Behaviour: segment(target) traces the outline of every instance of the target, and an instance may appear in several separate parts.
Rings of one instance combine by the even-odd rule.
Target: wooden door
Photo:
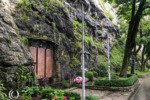
[[[33,46],[29,47],[31,53],[34,60],[34,71],[36,74],[38,78],[39,79],[44,77],[48,77],[48,78],[52,76],[52,72],[53,60],[53,52],[50,48],[32,47]]]

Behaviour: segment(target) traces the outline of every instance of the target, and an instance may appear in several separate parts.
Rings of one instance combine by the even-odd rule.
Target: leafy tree
[[[128,28],[127,37],[125,48],[123,61],[122,66],[120,73],[120,76],[125,77],[127,76],[127,72],[129,61],[131,57],[131,55],[134,55],[135,57],[136,47],[136,39],[138,31],[140,21],[142,17],[145,13],[144,13],[147,8],[150,8],[149,1],[150,3],[150,0],[109,0],[109,1],[114,3],[114,2],[119,6],[118,9],[119,9],[118,12],[121,18],[125,19],[128,23],[129,22]],[[134,68],[131,68],[133,70],[132,74],[133,72],[134,74]],[[132,66],[134,66],[135,62],[134,61]]]
[[[141,52],[142,50],[141,57],[141,70],[144,71],[145,69],[146,64],[150,58],[150,33],[149,35],[150,29],[150,23],[149,25],[150,21],[150,17],[148,16],[147,16],[143,18],[140,24],[141,25],[140,32],[140,37],[141,35],[140,39],[137,39],[137,40],[139,43],[139,47],[142,47],[142,49]]]

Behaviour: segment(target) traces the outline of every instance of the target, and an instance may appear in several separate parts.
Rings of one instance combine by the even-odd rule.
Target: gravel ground
[[[112,91],[108,91],[94,90],[86,89],[86,96],[90,96],[89,95],[93,96],[97,96],[99,99],[100,100],[128,100],[130,95],[131,95],[131,92],[124,92],[120,91],[116,92]],[[150,82],[150,74],[148,75],[147,76],[143,78],[139,78],[139,81],[142,86],[144,82],[145,85],[145,82],[148,83]],[[82,92],[83,91],[79,88],[69,88],[71,89],[66,89],[68,90],[78,92],[81,94]],[[137,95],[136,97],[137,93],[140,97],[140,93],[139,92],[134,94],[133,94],[130,100],[137,100]],[[148,85],[149,87],[150,89],[150,85]],[[148,99],[144,99],[142,100],[146,100]],[[149,98],[148,100],[150,100]]]
[[[93,95],[91,96],[96,96],[100,99],[98,100],[128,100],[128,96],[129,97],[131,92],[121,92],[107,91],[94,90],[86,89],[86,96]],[[78,92],[80,92],[81,95],[82,90],[78,88],[72,88],[67,90]]]

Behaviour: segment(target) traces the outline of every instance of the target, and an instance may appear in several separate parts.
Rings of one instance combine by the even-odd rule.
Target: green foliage
[[[114,47],[111,52],[111,63],[114,67],[115,66],[121,67],[122,61],[123,57],[122,59],[123,55],[123,51],[122,53],[123,50],[119,50],[119,48],[115,47]]]
[[[82,42],[80,41],[76,41],[75,43],[75,47],[80,49],[81,51],[82,46]]]
[[[29,0],[17,0],[17,1],[19,5],[19,6],[26,7],[30,5],[30,4]]]
[[[98,73],[96,71],[92,71],[94,76],[94,77],[98,77]]]
[[[98,42],[100,41],[92,40],[94,39],[90,36],[85,36],[85,43],[87,43],[88,45],[88,43],[100,50],[102,53],[104,51],[104,47],[103,47],[102,43]]]
[[[107,66],[107,59],[105,55],[99,55],[98,58],[99,59],[98,63],[99,67]]]
[[[26,87],[20,92],[25,96],[29,96],[30,97],[34,95],[35,96],[41,94],[41,88],[37,87]]]
[[[82,36],[82,32],[81,34],[82,30],[81,32],[82,28],[82,23],[78,22],[80,21],[74,20],[73,20],[72,24],[73,22],[73,31],[77,40],[80,41],[81,41]],[[79,46],[77,45],[79,48],[81,45],[80,43]]]
[[[34,1],[35,4],[40,5],[40,7],[44,9],[45,11],[52,12],[53,15],[62,16],[63,16],[63,13],[56,13],[60,10],[58,9],[62,9],[65,13],[68,13],[68,10],[67,9],[60,0],[45,0],[41,2],[36,3],[38,2]]]
[[[81,64],[80,63],[80,62],[78,58],[74,56],[71,58],[70,67],[76,67]]]
[[[145,71],[141,71],[141,69],[136,70],[136,74],[137,74],[139,78],[145,77],[146,75],[150,74],[150,72],[148,68],[145,68]]]
[[[81,42],[82,38],[82,32],[81,34],[82,30],[82,23],[78,22],[80,21],[74,20],[73,21],[73,29],[75,36],[77,40],[75,43],[75,45],[76,47],[81,49],[82,44],[82,40]],[[93,38],[87,34],[86,33],[85,40],[85,45],[89,45],[90,44],[92,46],[96,47],[96,48],[100,50],[98,51],[102,51],[100,52],[104,51],[104,48],[101,42],[96,40],[93,40]],[[87,30],[87,26],[85,23],[84,26],[85,30]],[[89,32],[84,32],[87,33]]]
[[[53,100],[54,96],[57,96],[57,99],[62,100],[63,100],[63,96],[65,96],[69,97],[69,100],[80,100],[81,98],[79,93],[67,91],[61,90],[52,89],[49,87],[27,87],[22,90],[22,94],[25,98],[26,96],[30,97],[40,95],[42,96],[42,99],[48,99]]]
[[[74,97],[75,99],[73,100],[81,100],[81,98],[80,94],[76,92],[67,91],[66,90],[64,95],[70,97]]]
[[[95,96],[86,96],[86,100],[97,100],[99,99]]]
[[[98,66],[98,68],[96,70],[98,74],[98,76],[103,77],[109,76],[108,75],[108,74],[106,66]]]
[[[88,81],[93,81],[94,75],[92,71],[88,71],[85,73],[85,77],[86,77],[90,80]]]
[[[28,45],[28,38],[27,37],[23,37],[22,35],[21,40],[21,41],[24,45]]]
[[[34,78],[35,78],[34,73],[32,76],[31,73],[28,72],[23,65],[20,65],[18,69],[17,68],[16,76],[16,80],[17,88],[22,88],[27,84],[25,83],[29,82],[33,83],[35,81]]]
[[[65,80],[61,82],[61,86],[65,87],[63,88],[67,88],[71,87],[72,83],[71,85],[70,81]]]
[[[32,100],[32,98],[28,96],[23,95],[19,97],[23,98],[21,99],[24,100]]]
[[[123,45],[122,40],[118,40],[114,45],[114,46],[111,51],[110,54],[111,58],[110,62],[111,60],[111,65],[117,73],[118,72],[119,72],[122,65],[124,50],[124,49]]]
[[[95,81],[95,85],[99,86],[103,86],[114,87],[124,87],[133,85],[137,80],[138,79],[136,75],[132,75],[134,76],[131,76],[127,78],[111,79],[110,81],[108,78],[102,78],[104,79],[98,78],[99,79]]]
[[[26,18],[27,20],[27,16],[24,14],[27,13],[31,11],[31,2],[28,0],[17,0],[17,6],[16,6],[18,10],[19,8],[21,13],[22,12],[23,12],[23,15],[20,17],[25,20]],[[20,8],[21,8],[22,9],[20,9]],[[22,10],[22,11],[21,11],[21,10]]]
[[[4,94],[5,89],[6,90],[2,83],[0,81],[0,100],[8,100],[8,98],[5,92]]]
[[[119,76],[118,76],[114,74],[112,74],[111,77],[111,79],[119,79]]]
[[[82,28],[82,23],[78,22],[80,21],[74,20],[73,19],[73,23],[74,31],[78,29],[78,28]]]

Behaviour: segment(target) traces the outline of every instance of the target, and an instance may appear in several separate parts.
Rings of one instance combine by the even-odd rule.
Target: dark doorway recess
[[[51,43],[53,42],[37,39],[29,39],[29,49],[31,53],[34,60],[34,71],[37,76],[38,79],[44,78],[48,78],[52,77],[53,68],[54,62],[54,43]]]

